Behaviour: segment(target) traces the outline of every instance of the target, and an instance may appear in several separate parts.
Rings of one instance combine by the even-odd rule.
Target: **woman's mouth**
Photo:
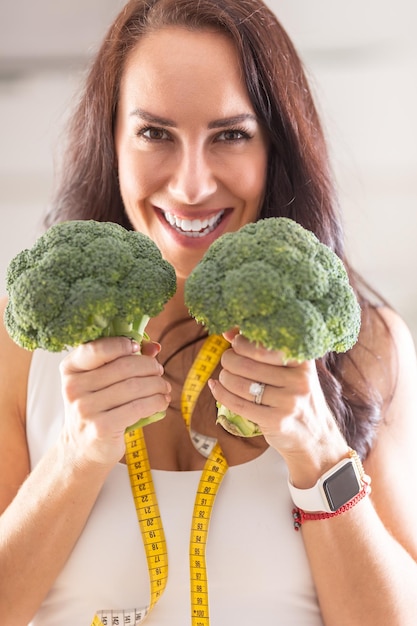
[[[193,238],[204,237],[213,231],[219,225],[224,213],[224,209],[216,214],[208,218],[200,219],[185,219],[168,212],[162,212],[167,222],[179,233],[185,236]]]

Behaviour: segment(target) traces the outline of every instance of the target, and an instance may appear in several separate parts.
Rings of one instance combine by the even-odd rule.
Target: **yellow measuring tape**
[[[163,527],[153,483],[147,451],[142,428],[131,430],[125,434],[126,450],[126,463],[128,468],[132,492],[135,503],[136,511],[146,554],[150,579],[150,606],[140,609],[118,610],[108,610],[98,611],[93,620],[92,626],[108,626],[128,624],[134,626],[142,622],[155,605],[165,589],[168,573],[168,557]]]
[[[206,563],[206,548],[210,519],[215,497],[228,467],[226,460],[219,445],[215,443],[210,452],[202,473],[196,495],[193,513],[190,542],[191,621],[193,626],[209,626],[209,616],[208,585]],[[199,395],[219,362],[221,355],[230,344],[221,336],[216,335],[207,338],[196,358],[184,384],[181,402],[181,409],[187,427],[191,430],[191,417]],[[207,440],[213,441],[212,437]]]
[[[186,424],[189,429],[194,445],[208,456],[199,484],[196,495],[191,526],[190,547],[191,618],[193,626],[209,626],[208,582],[206,568],[206,546],[210,519],[215,497],[228,466],[226,460],[220,447],[213,438],[201,436],[191,430],[191,417],[199,395],[219,362],[222,354],[229,344],[223,337],[215,335],[206,339],[195,360],[185,381],[181,401],[181,409]],[[101,626],[122,625],[136,626],[145,619],[161,596],[166,586],[168,574],[168,556],[163,527],[153,483],[147,451],[142,429],[136,429],[126,433],[126,461],[130,477],[131,487],[146,554],[150,580],[150,606],[139,609],[103,610],[96,613],[91,626]]]

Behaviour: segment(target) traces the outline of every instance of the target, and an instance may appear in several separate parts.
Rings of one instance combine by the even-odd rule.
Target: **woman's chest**
[[[268,626],[284,625],[317,626],[322,624],[301,536],[294,532],[291,514],[292,505],[286,487],[286,471],[281,459],[272,449],[252,462],[230,468],[223,478],[212,509],[207,544],[206,574],[208,582],[211,626],[218,626],[235,622],[243,626],[258,623]],[[47,601],[50,616],[54,614],[54,607],[65,606],[70,619],[61,624],[89,623],[90,613],[102,609],[143,607],[149,600],[149,580],[146,560],[129,485],[126,468],[118,465],[100,495],[82,536]],[[190,531],[201,472],[176,472],[152,471],[153,479],[166,539],[168,558],[168,584],[161,598],[147,619],[148,624],[183,626],[190,623]],[[83,607],[84,615],[76,611],[79,606]],[[41,624],[62,623],[47,620]]]

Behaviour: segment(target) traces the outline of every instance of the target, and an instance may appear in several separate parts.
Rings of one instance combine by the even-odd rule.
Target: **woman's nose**
[[[212,196],[217,189],[217,182],[212,168],[206,155],[202,149],[190,148],[187,147],[177,154],[175,164],[169,181],[168,188],[171,195],[176,201],[186,204],[194,205],[202,203]]]

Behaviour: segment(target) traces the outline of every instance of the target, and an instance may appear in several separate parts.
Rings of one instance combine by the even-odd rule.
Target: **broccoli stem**
[[[219,403],[217,405],[218,411],[216,423],[220,424],[228,432],[236,436],[249,437],[258,436],[262,434],[257,424],[250,420],[244,418],[232,412],[223,405]]]
[[[118,317],[111,319],[103,332],[103,336],[125,336],[135,341],[140,345],[144,338],[149,339],[149,338],[145,331],[146,326],[151,316],[143,315],[140,317],[135,319],[131,322]]]
[[[161,411],[153,414],[153,415],[143,418],[142,418],[135,423],[130,426],[126,428],[125,432],[129,432],[135,429],[139,428],[143,428],[143,427],[158,421],[164,418],[166,414],[166,411]]]

